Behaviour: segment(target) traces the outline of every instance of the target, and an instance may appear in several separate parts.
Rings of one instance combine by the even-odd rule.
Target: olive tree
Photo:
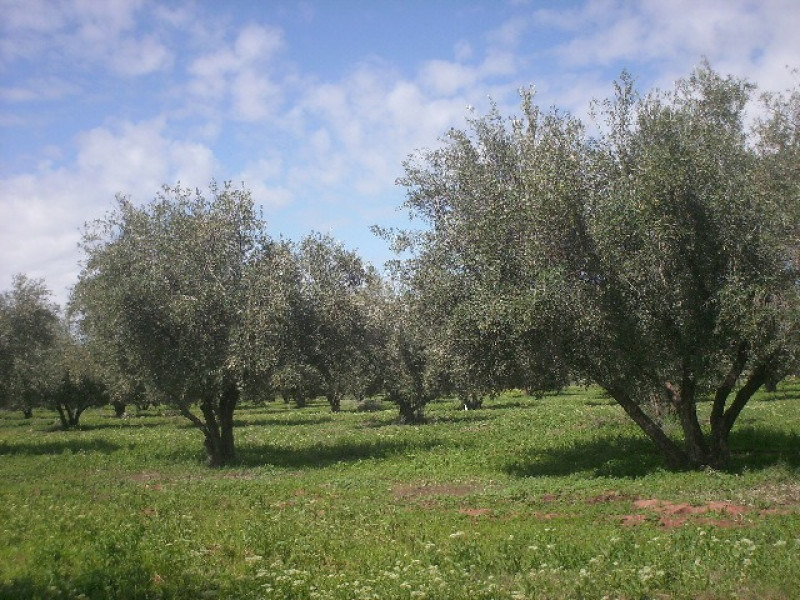
[[[72,299],[73,310],[80,315],[83,333],[125,359],[118,361],[141,375],[166,402],[174,406],[203,433],[209,465],[222,465],[234,460],[234,413],[243,386],[270,371],[278,363],[291,321],[292,289],[296,284],[294,262],[286,246],[269,238],[247,190],[212,184],[208,198],[198,190],[165,187],[152,202],[138,207],[126,197],[118,197],[116,208],[84,231],[83,243],[86,261]]]
[[[12,288],[0,295],[0,406],[21,409],[26,417],[30,417],[34,406],[41,403],[52,389],[57,376],[54,367],[59,331],[59,309],[50,299],[50,292],[42,281],[29,278],[21,273],[13,277]]]
[[[411,291],[404,291],[399,293],[384,297],[384,301],[377,307],[383,335],[382,351],[384,388],[387,398],[398,406],[401,422],[408,424],[416,424],[424,421],[424,413],[426,405],[439,396],[445,387],[439,367],[431,337],[424,327],[418,311],[418,297]]]
[[[365,265],[357,253],[348,250],[329,236],[313,234],[303,239],[299,245],[298,256],[301,272],[301,313],[296,334],[302,361],[316,369],[324,381],[325,394],[332,411],[339,412],[343,395],[349,393],[358,394],[363,382],[372,370],[375,351],[374,336],[370,328],[370,288],[378,285],[379,277],[371,265]]]
[[[48,390],[43,400],[44,404],[57,412],[62,429],[66,430],[79,427],[82,414],[90,407],[106,405],[109,401],[108,388],[103,378],[103,372],[87,344],[76,335],[65,320],[61,325],[59,338],[55,348],[57,355],[54,360],[54,365],[57,375],[57,379]]]
[[[410,284],[421,298],[430,322],[440,322],[452,343],[440,345],[491,387],[517,380],[527,386],[546,389],[571,378],[593,381],[603,387],[656,444],[670,463],[683,466],[724,465],[728,459],[728,434],[755,390],[787,368],[798,341],[798,273],[787,249],[798,247],[787,236],[787,209],[797,206],[797,169],[790,166],[787,124],[765,123],[760,147],[746,132],[744,110],[753,92],[752,84],[720,76],[704,64],[670,91],[640,95],[626,74],[617,84],[615,97],[597,105],[602,121],[591,136],[582,122],[556,109],[546,112],[535,105],[533,92],[522,90],[522,117],[506,120],[496,111],[469,120],[469,131],[449,131],[443,147],[414,156],[406,164],[407,207],[429,227],[412,235],[413,255],[407,265]],[[655,403],[671,406],[681,426],[683,441],[670,438],[658,417],[647,409]],[[709,436],[702,428],[695,405],[707,395],[713,399]]]

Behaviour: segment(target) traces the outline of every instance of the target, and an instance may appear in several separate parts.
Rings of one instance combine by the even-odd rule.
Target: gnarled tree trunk
[[[215,406],[214,398],[205,398],[199,406],[203,416],[202,420],[195,415],[186,407],[181,409],[181,413],[199,428],[204,434],[204,444],[209,466],[216,467],[228,465],[235,460],[234,425],[233,417],[240,393],[238,386],[233,378],[226,376],[219,398],[219,403]]]

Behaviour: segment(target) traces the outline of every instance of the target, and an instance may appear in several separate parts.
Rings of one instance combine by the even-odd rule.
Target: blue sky
[[[79,273],[78,239],[84,222],[103,216],[119,191],[142,203],[152,198],[162,184],[205,187],[211,179],[244,182],[262,207],[272,234],[296,239],[313,230],[330,233],[377,265],[391,257],[385,243],[370,233],[370,225],[397,226],[407,222],[399,208],[405,193],[393,183],[402,173],[402,160],[417,148],[433,147],[450,126],[463,127],[468,105],[484,112],[491,96],[509,116],[516,111],[518,88],[535,84],[539,103],[586,116],[592,98],[606,97],[623,67],[633,73],[642,88],[669,87],[706,57],[717,70],[749,78],[763,89],[782,90],[794,82],[788,67],[800,67],[800,2],[796,0],[674,0],[545,2],[533,0],[334,0],[296,1],[0,0],[0,289],[8,289],[14,272],[44,278],[61,304]]]

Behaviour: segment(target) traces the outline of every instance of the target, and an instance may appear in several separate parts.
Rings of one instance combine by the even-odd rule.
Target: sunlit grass
[[[670,472],[620,409],[594,389],[571,388],[563,394],[536,399],[514,391],[487,402],[483,410],[464,412],[452,400],[432,404],[425,426],[398,426],[394,407],[358,413],[354,402],[332,415],[321,401],[301,410],[278,404],[237,410],[239,463],[214,471],[203,465],[201,435],[182,418],[156,409],[119,421],[107,409],[87,413],[81,431],[62,432],[53,427],[56,415],[40,411],[29,421],[14,413],[0,413],[0,596],[7,598],[576,598],[785,598],[797,593],[795,573],[800,572],[800,386],[795,380],[774,394],[761,394],[746,408],[732,441],[734,459],[726,472]]]

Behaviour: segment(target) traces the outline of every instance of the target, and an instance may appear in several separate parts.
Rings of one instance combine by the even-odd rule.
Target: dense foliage
[[[743,407],[761,385],[782,377],[794,362],[800,332],[796,221],[800,192],[797,157],[797,95],[772,99],[775,116],[762,124],[755,145],[746,133],[744,109],[753,92],[751,84],[719,76],[704,65],[670,91],[640,96],[627,75],[617,84],[615,97],[597,106],[604,119],[593,136],[579,120],[555,110],[545,112],[535,105],[532,91],[522,91],[522,117],[505,121],[497,111],[470,121],[470,131],[450,131],[443,147],[417,156],[406,163],[407,206],[430,227],[410,236],[415,252],[407,267],[408,285],[428,313],[426,323],[441,323],[438,334],[443,352],[455,356],[478,381],[473,386],[554,388],[570,377],[599,383],[676,465],[724,465],[728,459],[728,435]],[[709,393],[714,398],[708,437],[698,419],[695,404]],[[674,411],[681,425],[683,442],[667,436],[661,411]]]
[[[8,407],[22,410],[29,418],[34,407],[48,397],[58,376],[54,366],[54,351],[59,335],[59,321],[58,308],[50,299],[50,292],[42,281],[30,279],[23,275],[16,275],[12,283],[12,289],[0,295],[0,407]]]
[[[450,130],[439,148],[414,155],[405,163],[406,208],[425,224],[421,230],[383,233],[409,254],[395,262],[391,280],[328,235],[311,234],[295,244],[270,238],[247,190],[213,184],[208,193],[168,186],[151,202],[140,206],[120,195],[115,209],[86,229],[83,240],[86,261],[63,321],[43,284],[20,276],[0,299],[0,404],[30,411],[35,404],[58,409],[63,428],[76,427],[87,406],[111,401],[120,417],[129,405],[170,404],[202,432],[209,464],[222,465],[235,460],[234,413],[241,401],[266,402],[280,396],[300,407],[322,394],[334,413],[349,396],[368,406],[371,398],[382,395],[397,405],[403,423],[424,422],[426,405],[438,397],[457,396],[463,409],[473,409],[511,387],[539,395],[578,382],[596,383],[610,395],[676,467],[726,466],[731,430],[754,392],[798,370],[800,337],[800,90],[763,95],[758,119],[745,112],[755,99],[755,86],[701,66],[671,91],[639,94],[627,73],[616,83],[614,97],[595,104],[595,120],[588,124],[556,109],[541,110],[531,90],[522,90],[521,116],[507,119],[495,107],[485,116],[470,115],[467,131]],[[698,401],[712,401],[707,421],[698,417]]]
[[[87,263],[74,294],[72,310],[79,315],[84,335],[114,354],[114,363],[122,364],[156,389],[160,397],[175,407],[202,431],[210,464],[223,464],[235,457],[233,417],[242,387],[250,378],[262,377],[277,366],[290,319],[292,278],[296,276],[284,246],[269,239],[247,193],[227,185],[221,188],[212,185],[210,199],[182,188],[166,189],[151,203],[139,208],[125,198],[119,198],[117,209],[88,229],[83,240]],[[191,409],[197,403],[200,417]]]

